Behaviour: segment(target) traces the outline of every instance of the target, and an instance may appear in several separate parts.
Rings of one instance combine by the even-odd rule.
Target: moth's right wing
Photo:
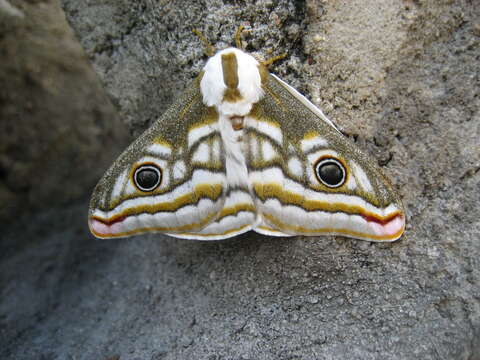
[[[342,135],[321,111],[297,91],[271,73],[262,85],[265,94],[245,119],[246,160],[255,204],[261,220],[255,231],[271,235],[314,235],[335,234],[372,241],[392,241],[400,238],[405,226],[405,215],[400,199],[379,167],[354,144]]]

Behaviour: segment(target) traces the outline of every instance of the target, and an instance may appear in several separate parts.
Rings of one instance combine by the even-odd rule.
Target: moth
[[[118,238],[149,232],[161,232],[173,237],[200,240],[216,240],[229,238],[252,230],[265,235],[282,237],[300,235],[338,235],[371,241],[387,242],[397,240],[405,230],[405,213],[400,199],[379,166],[341,133],[322,111],[296,90],[266,69],[268,62],[261,62],[243,50],[237,40],[237,46],[219,51],[209,58],[203,70],[169,109],[122,153],[98,183],[91,198],[88,221],[92,234],[99,238]]]

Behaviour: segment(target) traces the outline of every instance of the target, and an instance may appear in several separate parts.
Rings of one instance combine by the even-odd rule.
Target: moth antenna
[[[236,47],[239,49],[243,50],[241,38],[241,35],[243,31],[245,28],[245,26],[241,25],[240,24],[235,34],[235,39]]]
[[[193,33],[204,43],[205,47],[205,54],[209,57],[213,56],[215,54],[216,50],[215,48],[199,30],[194,28],[193,30],[192,28]]]
[[[267,60],[261,62],[261,64],[267,67],[273,63],[280,60],[284,58],[289,54],[285,53],[282,53],[282,54],[272,57]]]

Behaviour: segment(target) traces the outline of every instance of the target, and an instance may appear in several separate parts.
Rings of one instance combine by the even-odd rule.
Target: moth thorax
[[[215,106],[219,113],[230,117],[235,116],[243,116],[249,113],[253,105],[263,97],[262,81],[259,69],[260,65],[254,57],[236,48],[229,48],[219,52],[209,59],[204,68],[204,72],[200,84],[200,88],[204,104],[208,106]]]

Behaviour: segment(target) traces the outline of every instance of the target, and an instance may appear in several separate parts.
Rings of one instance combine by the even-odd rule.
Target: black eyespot
[[[162,176],[161,170],[157,166],[152,164],[142,165],[138,167],[135,171],[134,176],[134,182],[138,189],[145,192],[154,190],[160,184]]]
[[[345,168],[341,162],[333,158],[323,158],[318,161],[315,166],[315,170],[317,177],[320,182],[326,186],[331,188],[335,188],[339,187],[345,183],[346,177],[346,172]]]

